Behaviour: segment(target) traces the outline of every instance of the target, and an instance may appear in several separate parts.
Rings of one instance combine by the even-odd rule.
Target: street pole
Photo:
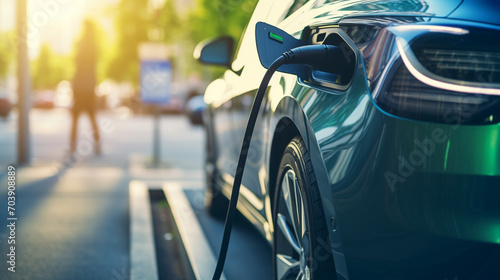
[[[30,132],[29,121],[30,99],[30,83],[28,59],[27,44],[27,5],[26,0],[17,0],[17,21],[17,41],[18,51],[17,60],[18,100],[17,104],[18,110],[18,164],[28,164],[30,161]]]
[[[159,167],[161,162],[161,106],[167,103],[170,97],[171,75],[171,64],[168,58],[168,50],[164,44],[156,42],[144,42],[139,45],[138,52],[141,64],[140,77],[141,103],[152,105],[154,110],[153,137],[153,161],[152,163],[154,167]]]
[[[154,127],[154,131],[153,156],[153,163],[154,167],[159,167],[160,163],[160,153],[161,155],[160,146],[160,109],[159,105],[155,105]]]

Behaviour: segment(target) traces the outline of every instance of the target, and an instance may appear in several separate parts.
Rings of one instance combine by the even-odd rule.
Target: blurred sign
[[[168,55],[168,50],[166,46],[160,43],[143,43],[139,45],[139,57],[141,61],[140,78],[141,101],[145,103],[164,104],[169,102],[171,96],[172,74],[172,63],[167,59]]]
[[[143,60],[141,63],[140,84],[141,88],[141,99],[143,103],[168,103],[170,99],[171,95],[172,71],[171,62],[166,60]]]

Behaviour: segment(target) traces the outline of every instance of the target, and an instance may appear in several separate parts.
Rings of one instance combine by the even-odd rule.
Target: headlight
[[[392,22],[378,32],[376,38],[363,47],[368,78],[372,81],[372,93],[375,101],[380,108],[393,115],[412,119],[435,122],[467,124],[488,124],[500,122],[500,30],[470,25],[449,24],[445,25],[415,24],[399,24]]]

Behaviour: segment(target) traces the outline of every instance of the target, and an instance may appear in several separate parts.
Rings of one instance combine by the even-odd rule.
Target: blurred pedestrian
[[[94,145],[94,151],[97,156],[101,153],[101,146],[98,126],[96,120],[96,99],[95,90],[97,77],[96,76],[97,55],[98,55],[95,25],[90,20],[85,20],[83,30],[83,34],[81,38],[77,43],[76,48],[76,71],[72,82],[73,90],[72,125],[70,140],[70,153],[73,154],[76,150],[78,120],[81,113],[86,112],[89,116],[93,131]]]

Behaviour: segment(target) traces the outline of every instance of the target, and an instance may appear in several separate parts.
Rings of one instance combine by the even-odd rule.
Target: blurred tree
[[[72,64],[69,56],[58,55],[54,53],[49,44],[45,43],[41,47],[39,55],[35,60],[31,62],[32,85],[34,89],[54,89],[60,81],[71,79]]]
[[[12,41],[11,41],[7,39],[12,37],[12,34],[8,34],[11,32],[5,32],[0,34],[0,78],[4,78],[8,73],[10,64],[13,59],[14,59],[15,53],[14,49],[12,45]]]
[[[166,0],[162,8],[158,10],[159,14],[159,18],[158,22],[159,26],[162,31],[162,37],[161,39],[169,43],[175,43],[184,35],[181,32],[181,20],[176,8],[175,1],[173,0]]]
[[[148,1],[126,0],[121,0],[117,5],[114,23],[117,34],[117,40],[114,49],[115,54],[108,67],[107,76],[112,79],[118,81],[130,81],[137,84],[138,76],[138,45],[148,40],[148,36],[151,26],[151,16],[148,10]]]
[[[246,26],[256,5],[259,0],[197,0],[197,6],[189,16],[189,30],[191,34],[192,40],[194,40],[195,44],[209,38],[213,38],[224,35],[228,35],[235,39],[236,46]],[[204,79],[209,80],[221,75],[226,70],[221,67],[212,67],[208,68],[199,64],[191,66],[191,70],[203,73]]]
[[[208,38],[224,35],[232,36],[236,40],[240,39],[241,34],[249,20],[258,0],[198,0],[196,8],[190,18],[190,27],[193,37],[197,42]]]
[[[189,72],[199,72],[201,68],[192,58],[192,50],[197,43],[205,39],[224,35],[228,35],[238,40],[247,23],[258,0],[197,0],[192,11],[185,15],[179,15],[176,6],[177,0],[165,0],[160,7],[152,8],[151,1],[120,0],[114,9],[115,13],[114,23],[117,36],[113,49],[113,55],[106,67],[106,76],[116,81],[129,81],[137,85],[139,68],[138,57],[138,45],[142,42],[153,40],[164,42],[168,44],[181,46],[181,53],[175,57],[175,64],[182,65],[183,70]],[[220,74],[222,69],[207,70],[214,76]]]

